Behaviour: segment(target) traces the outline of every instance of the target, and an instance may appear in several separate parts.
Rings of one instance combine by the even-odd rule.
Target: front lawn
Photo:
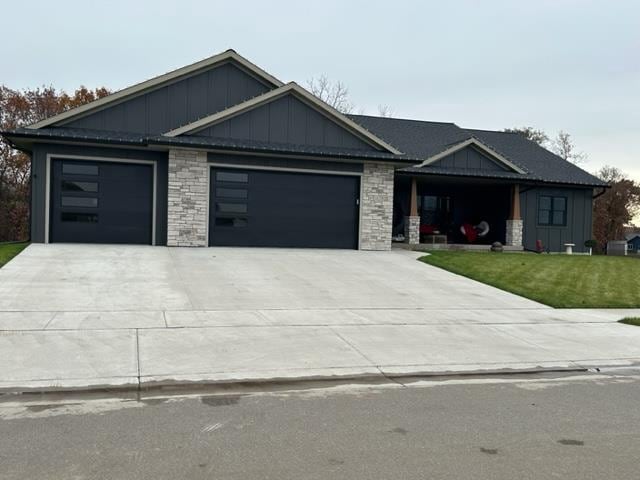
[[[640,318],[638,317],[625,317],[617,322],[621,323],[634,326],[640,326]]]
[[[528,298],[556,308],[640,308],[640,259],[627,257],[588,256],[576,255],[571,256],[521,253],[492,253],[435,251],[430,255],[422,257],[421,261]]]
[[[22,251],[29,243],[0,243],[0,268],[10,261],[14,257]]]

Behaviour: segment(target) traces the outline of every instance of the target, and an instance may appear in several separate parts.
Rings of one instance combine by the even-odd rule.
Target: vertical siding
[[[451,168],[477,170],[504,171],[508,171],[509,169],[490,158],[476,149],[471,147],[467,147],[445,157],[434,163],[431,165],[440,167]]]
[[[64,125],[69,127],[152,134],[160,134],[222,110],[267,91],[271,88],[260,81],[240,67],[232,63],[225,63],[204,72],[198,73],[147,93],[70,122]]]
[[[536,240],[542,240],[544,247],[556,252],[564,251],[564,243],[572,243],[576,245],[574,250],[580,252],[587,251],[583,243],[592,237],[592,189],[564,188],[532,188],[521,193],[521,208],[524,222],[524,233],[523,237],[525,248],[534,249],[536,244]],[[540,195],[561,196],[567,197],[567,226],[546,226],[538,225],[538,200]]]
[[[198,132],[194,135],[245,140],[258,141],[322,147],[339,147],[337,148],[375,150],[373,147],[294,96],[290,94]]]

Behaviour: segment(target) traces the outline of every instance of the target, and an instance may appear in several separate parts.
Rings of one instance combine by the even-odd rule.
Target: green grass
[[[0,268],[10,261],[14,257],[20,253],[29,243],[23,242],[25,243],[0,243]]]
[[[619,323],[628,324],[626,325],[640,326],[640,317],[627,317],[618,321]]]
[[[556,308],[640,308],[640,259],[627,257],[588,256],[576,255],[575,256],[517,253],[494,253],[434,251],[430,256],[421,257],[421,261],[528,298]]]

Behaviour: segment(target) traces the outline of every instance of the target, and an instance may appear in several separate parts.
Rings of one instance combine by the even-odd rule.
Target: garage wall
[[[362,179],[361,211],[360,250],[390,250],[391,244],[393,211],[394,167],[387,164],[370,162],[365,164]]]
[[[251,156],[245,155],[227,155],[208,153],[208,161],[211,163],[231,165],[256,166],[263,167],[299,169],[326,170],[344,172],[363,172],[363,163],[357,163],[330,161],[311,160],[281,157]]]
[[[156,196],[156,245],[166,245],[167,235],[167,190],[168,164],[166,152],[154,152],[128,149],[101,147],[90,147],[49,144],[35,144],[32,155],[31,225],[31,241],[35,243],[45,243],[46,178],[46,161],[47,155],[66,155],[123,159],[150,160],[156,162],[157,173]]]

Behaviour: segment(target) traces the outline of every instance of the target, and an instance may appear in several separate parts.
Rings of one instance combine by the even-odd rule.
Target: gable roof
[[[112,145],[142,147],[163,147],[200,148],[217,152],[236,152],[264,154],[274,154],[310,158],[319,158],[364,159],[380,162],[387,162],[397,165],[411,165],[417,163],[419,159],[402,155],[397,155],[384,151],[347,149],[334,147],[286,144],[270,142],[199,136],[182,135],[173,137],[126,132],[118,132],[80,128],[69,128],[47,127],[35,130],[22,127],[0,132],[14,148],[30,152],[34,142],[58,143],[75,143],[81,145]]]
[[[460,128],[453,123],[437,122],[356,115],[350,115],[351,119],[359,123],[384,140],[391,142],[407,154],[421,158],[422,162],[461,142],[474,138],[491,150],[499,154],[524,171],[524,173],[511,172],[484,172],[477,170],[465,170],[431,165],[407,167],[400,172],[442,175],[456,175],[527,180],[564,184],[605,187],[606,183],[573,164],[565,160],[519,134],[503,132]]]
[[[174,137],[186,134],[192,134],[216,124],[222,122],[276,100],[286,95],[294,95],[309,106],[374,147],[384,150],[397,155],[403,154],[402,152],[390,144],[379,138],[347,116],[332,107],[298,85],[294,81],[280,87],[214,114],[210,115],[191,123],[165,133],[164,136]]]
[[[423,167],[432,164],[445,157],[461,150],[469,146],[475,147],[487,155],[493,158],[510,170],[522,174],[527,172],[499,153],[473,136],[472,136],[464,140],[448,147],[436,154],[424,160],[418,167]]]
[[[77,118],[97,111],[143,94],[177,80],[211,68],[216,65],[226,62],[235,62],[272,88],[280,87],[284,84],[279,80],[246,59],[231,49],[224,52],[153,78],[115,92],[107,96],[89,103],[72,109],[27,126],[27,128],[36,129],[67,122]]]
[[[640,237],[640,232],[633,232],[625,234],[625,240],[628,241],[634,240],[635,238]]]

